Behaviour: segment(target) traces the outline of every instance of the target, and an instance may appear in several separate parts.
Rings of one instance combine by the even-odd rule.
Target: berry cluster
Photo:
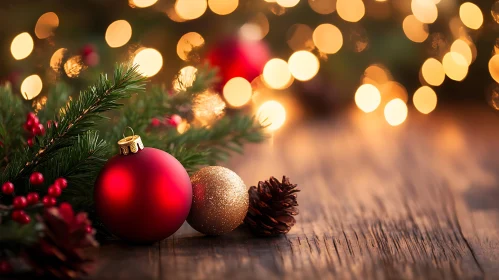
[[[30,217],[24,210],[26,207],[34,205],[38,203],[40,199],[38,193],[32,192],[27,194],[27,196],[16,196],[13,198],[11,218],[15,221],[21,224],[26,224],[31,221]],[[62,192],[68,185],[67,179],[62,178],[58,178],[48,189],[47,194],[43,197],[42,201],[44,206],[48,208],[55,206],[57,202],[56,198],[60,196]],[[29,180],[31,185],[35,185],[36,186],[44,184],[44,178],[42,173],[38,172],[33,172],[30,176]],[[14,186],[11,182],[7,182],[2,185],[2,193],[6,195],[12,195],[14,192]]]
[[[154,127],[167,126],[171,126],[176,128],[181,122],[182,124],[182,117],[176,114],[174,114],[169,117],[166,117],[163,122],[161,120],[157,118],[153,118],[151,121],[151,126]]]
[[[26,121],[23,127],[28,133],[29,135],[28,141],[27,139],[28,146],[33,146],[34,142],[34,137],[37,136],[41,136],[45,134],[45,128],[43,124],[41,124],[38,118],[34,113],[30,112],[31,113],[28,113]]]

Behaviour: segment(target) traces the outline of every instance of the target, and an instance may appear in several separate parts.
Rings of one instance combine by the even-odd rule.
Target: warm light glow
[[[138,65],[138,71],[142,73],[142,75],[146,77],[150,77],[156,75],[161,69],[163,65],[163,60],[162,56],[160,52],[152,48],[144,48],[137,53],[134,58],[133,63]]]
[[[468,63],[464,57],[460,53],[454,52],[447,52],[444,56],[442,63],[446,74],[450,79],[454,80],[459,81],[463,80],[466,76],[468,72]]]
[[[206,91],[196,96],[193,101],[193,108],[192,110],[196,120],[203,125],[210,125],[215,121],[223,116],[226,105],[218,93],[209,91]]]
[[[34,43],[32,38],[29,33],[25,32],[23,32],[15,37],[12,42],[11,45],[11,52],[13,56],[16,60],[20,60],[25,58],[28,57],[33,50],[34,46]]]
[[[148,7],[153,5],[159,0],[131,0],[132,4],[137,7],[142,8]]]
[[[235,11],[238,6],[239,2],[239,0],[208,0],[208,5],[211,11],[219,15],[227,15]]]
[[[177,76],[173,82],[173,89],[176,91],[184,91],[188,88],[191,87],[196,78],[197,68],[192,66],[186,66],[181,69],[177,75]]]
[[[269,23],[267,18],[264,13],[259,12],[240,28],[239,35],[243,40],[256,41],[263,39],[268,33],[270,28]]]
[[[292,82],[292,76],[289,70],[287,62],[281,59],[275,58],[268,61],[265,66],[263,70],[263,79],[266,84],[270,87],[274,89],[284,89],[290,86]]]
[[[355,94],[355,102],[358,108],[367,113],[372,112],[377,109],[381,102],[381,95],[379,90],[374,85],[370,84],[362,84],[357,90]]]
[[[308,25],[299,23],[291,26],[288,30],[286,34],[286,38],[288,46],[294,51],[303,50],[307,50],[312,51],[315,47],[313,41],[313,31]]]
[[[35,27],[35,35],[40,39],[44,39],[54,35],[53,30],[59,26],[59,19],[57,15],[53,12],[48,12],[39,17]]]
[[[337,0],[336,5],[336,9],[339,16],[344,20],[350,22],[358,22],[364,16],[365,12],[365,6],[362,0]]]
[[[277,4],[278,4],[283,7],[288,8],[296,6],[299,2],[301,0],[276,0]]]
[[[329,14],[333,13],[336,9],[336,2],[333,0],[308,0],[309,6],[310,4],[311,9],[320,14]]]
[[[64,65],[64,69],[67,76],[71,78],[77,77],[81,72],[84,68],[84,65],[82,61],[80,56],[73,56],[66,61]]]
[[[132,33],[132,28],[130,24],[125,20],[117,20],[110,24],[107,29],[105,35],[105,39],[107,43],[110,47],[115,48],[120,47],[124,45],[131,39]]]
[[[251,100],[252,92],[252,87],[249,81],[241,77],[235,77],[228,81],[225,85],[223,89],[223,95],[228,104],[233,107],[240,107],[246,104]]]
[[[499,83],[499,55],[494,55],[489,61],[488,65],[490,74],[493,79],[497,82]]]
[[[403,26],[403,30],[405,34],[411,41],[420,43],[424,41],[428,38],[429,34],[428,30],[428,26],[420,21],[413,15],[408,15],[404,20],[402,26]]]
[[[408,96],[407,91],[403,85],[397,82],[393,81],[388,81],[388,82],[382,85],[379,89],[381,93],[382,97],[382,103],[380,104],[385,104],[389,101],[393,99],[398,98],[402,100],[403,100],[406,104],[408,100]]]
[[[31,75],[24,79],[22,83],[20,88],[22,96],[29,101],[39,95],[42,89],[43,84],[41,78],[37,75]]]
[[[461,5],[459,10],[459,14],[460,18],[464,25],[465,25],[469,28],[474,29],[478,29],[482,26],[484,18],[482,13],[480,9],[477,5],[470,2],[466,2]]]
[[[176,51],[177,49],[177,54],[182,60],[187,61],[189,53],[192,51],[193,47],[199,47],[203,45],[205,41],[204,40],[204,39],[199,33],[195,32],[190,32],[185,34],[178,40]]]
[[[436,107],[437,103],[437,96],[433,89],[427,86],[421,86],[414,94],[413,99],[413,103],[417,110],[422,113],[424,114],[428,114],[433,111]]]
[[[62,60],[64,55],[67,50],[68,49],[63,48],[59,48],[61,49],[56,50],[52,56],[50,60],[50,66],[54,71],[58,72],[60,69]]]
[[[314,43],[321,52],[329,54],[333,54],[339,51],[343,44],[343,37],[341,31],[335,26],[331,24],[321,24],[314,30],[313,35],[313,39]]]
[[[453,42],[453,43],[450,50],[452,52],[460,53],[466,60],[468,65],[470,65],[472,62],[473,58],[472,51],[468,43],[463,40],[459,39],[458,39]]]
[[[272,100],[264,103],[260,106],[256,114],[257,118],[261,125],[266,126],[266,130],[275,131],[282,127],[285,122],[286,118],[286,111],[283,105],[276,101]]]
[[[205,0],[177,0],[175,4],[175,10],[178,15],[182,18],[186,20],[192,20],[201,17],[205,12],[207,8],[207,1]]]
[[[288,63],[289,69],[294,78],[301,81],[307,81],[311,79],[318,73],[320,65],[319,64],[319,60],[311,52],[305,51],[297,51],[290,56]]]
[[[385,107],[384,111],[384,115],[387,122],[392,126],[397,126],[401,124],[406,120],[408,112],[407,106],[404,101],[398,98],[397,98],[388,102]]]
[[[389,71],[382,65],[378,64],[373,64],[366,68],[362,81],[365,84],[381,85],[386,83],[391,79],[391,75]]]
[[[433,58],[428,58],[423,64],[421,69],[422,75],[425,81],[430,85],[435,86],[439,86],[444,82],[445,78],[445,73],[443,65],[437,59]]]
[[[435,22],[438,16],[438,10],[435,3],[434,4],[434,0],[411,0],[411,8],[412,12],[417,19],[423,23],[427,23],[429,24]]]

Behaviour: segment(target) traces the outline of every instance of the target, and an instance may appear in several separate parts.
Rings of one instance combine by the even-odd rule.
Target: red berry
[[[44,135],[45,133],[45,129],[43,125],[44,124],[40,124],[36,125],[33,129],[33,131],[32,131],[34,135]]]
[[[57,197],[61,195],[61,188],[57,185],[51,185],[48,189],[48,195],[52,197]]]
[[[151,124],[153,127],[157,127],[161,125],[161,121],[159,119],[155,118],[154,117],[151,121]]]
[[[179,115],[175,114],[171,116],[168,120],[168,124],[174,127],[176,127],[182,122],[182,118]]]
[[[12,220],[17,221],[19,221],[20,217],[26,213],[22,210],[14,210],[11,215]]]
[[[66,188],[68,185],[68,183],[66,179],[61,177],[61,178],[56,179],[56,182],[55,180],[54,185],[59,186],[62,190]]]
[[[11,182],[7,182],[2,185],[2,193],[6,195],[9,195],[13,193],[14,191],[14,186]]]
[[[30,175],[30,184],[35,185],[39,185],[43,184],[44,180],[43,174],[39,172],[35,172]]]
[[[38,193],[31,192],[33,193],[28,193],[27,197],[27,201],[28,205],[32,205],[38,203],[39,199],[39,197]]]
[[[36,126],[32,126],[30,133],[31,133],[31,136],[35,136],[38,135],[38,127]]]
[[[28,224],[31,220],[29,216],[25,213],[21,214],[21,215],[17,221],[22,224]]]
[[[23,125],[23,129],[26,131],[30,131],[30,125],[29,127],[27,123],[26,123],[24,124]]]
[[[92,234],[93,229],[91,225],[87,225],[85,229],[86,232],[90,234],[91,232]]]
[[[30,138],[27,140],[27,144],[30,148],[31,147],[34,145],[34,138]]]
[[[33,119],[37,117],[36,116],[33,112],[29,112],[27,115],[27,120],[26,118],[27,122],[29,120],[35,120]]]
[[[26,207],[27,205],[27,201],[25,197],[23,196],[18,196],[13,199],[13,207],[16,209],[22,209]]]
[[[55,127],[58,127],[58,123],[54,121],[50,120],[49,119],[46,123],[47,128],[51,128],[54,124]]]
[[[43,201],[44,206],[47,207],[51,207],[55,206],[57,202],[55,197],[48,196],[44,196]]]
[[[8,274],[12,272],[12,267],[9,262],[5,261],[7,260],[3,260],[1,261],[0,262],[0,274]]]

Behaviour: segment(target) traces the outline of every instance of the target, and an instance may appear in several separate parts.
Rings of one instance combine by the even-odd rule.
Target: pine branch
[[[43,124],[44,123],[50,120],[54,120],[61,108],[65,107],[69,100],[69,97],[71,92],[69,86],[63,82],[59,82],[52,88],[49,91],[46,102],[41,109],[36,112],[37,116]]]

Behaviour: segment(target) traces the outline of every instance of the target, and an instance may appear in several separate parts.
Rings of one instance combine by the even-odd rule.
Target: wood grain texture
[[[104,245],[99,252],[96,272],[90,279],[354,279],[495,279],[499,273],[499,148],[495,142],[499,135],[499,118],[488,110],[456,111],[423,116],[413,113],[405,124],[399,127],[389,127],[379,115],[351,113],[327,122],[297,125],[276,133],[273,141],[248,148],[246,155],[234,158],[228,166],[238,173],[249,186],[272,175],[278,177],[286,174],[303,189],[299,194],[300,212],[296,225],[288,235],[275,238],[254,238],[242,227],[224,237],[205,237],[185,225],[172,237],[149,247],[137,247],[120,244]]]

